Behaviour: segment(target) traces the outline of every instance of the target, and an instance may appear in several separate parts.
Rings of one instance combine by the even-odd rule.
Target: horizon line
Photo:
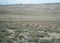
[[[19,3],[7,4],[0,4],[1,5],[14,5],[25,4],[60,4],[60,2],[58,3],[59,2],[55,2],[53,3]]]

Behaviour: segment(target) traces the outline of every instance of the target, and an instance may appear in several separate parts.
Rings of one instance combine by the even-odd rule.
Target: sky
[[[47,3],[60,3],[60,0],[0,0],[0,4],[36,4]]]

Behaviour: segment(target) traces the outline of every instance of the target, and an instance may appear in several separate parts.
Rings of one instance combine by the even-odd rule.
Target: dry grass
[[[0,22],[0,42],[3,43],[26,43],[24,42],[31,43],[59,43],[60,41],[59,42],[60,38],[60,25],[54,24],[47,24],[33,23],[22,22],[20,23],[16,23],[12,22],[14,23],[10,22],[5,22],[7,23],[2,22],[1,24]]]

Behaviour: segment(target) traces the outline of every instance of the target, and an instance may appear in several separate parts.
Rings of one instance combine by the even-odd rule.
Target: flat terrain
[[[0,19],[9,19],[9,18],[13,20],[15,19],[22,20],[20,19],[25,20],[52,20],[59,21],[60,19],[60,4],[58,3],[56,4],[39,4],[41,5],[37,4],[33,5],[35,4],[28,4],[22,5],[24,4],[16,5],[0,5]]]
[[[60,3],[52,3],[50,4],[25,4],[25,5],[23,4],[17,5],[18,4],[14,5],[0,5],[0,43],[60,43]]]

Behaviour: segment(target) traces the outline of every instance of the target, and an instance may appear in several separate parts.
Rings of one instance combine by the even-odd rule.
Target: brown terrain
[[[50,4],[23,4],[17,5],[19,4],[13,5],[0,5],[0,43],[60,43],[60,3],[52,3]]]

